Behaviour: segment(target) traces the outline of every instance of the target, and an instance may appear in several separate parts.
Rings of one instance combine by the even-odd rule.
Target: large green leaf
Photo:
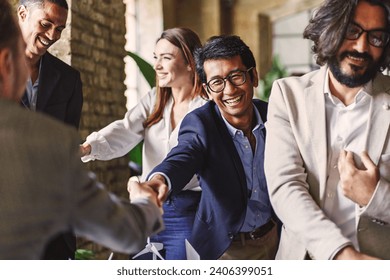
[[[134,52],[127,52],[128,55],[133,58],[140,70],[143,75],[150,86],[152,88],[154,87],[156,83],[155,78],[155,71],[152,65],[150,64]],[[140,168],[141,168],[142,164],[142,150],[143,142],[140,142],[137,146],[132,149],[129,154],[130,158],[130,161],[134,163]],[[138,170],[133,170],[134,173]],[[131,175],[135,175],[137,174],[133,174]]]
[[[155,86],[155,70],[152,68],[154,67],[134,52],[127,52],[128,55],[133,58],[140,70],[143,75],[150,86],[151,88]]]

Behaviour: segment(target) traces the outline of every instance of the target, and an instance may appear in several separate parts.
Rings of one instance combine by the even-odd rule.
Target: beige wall
[[[164,4],[164,22],[166,27],[185,25],[197,31],[203,41],[209,37],[220,33],[224,28],[220,25],[227,22],[220,19],[227,13],[223,9],[224,4],[228,3],[231,7],[231,13],[227,17],[231,22],[231,33],[238,35],[247,43],[252,50],[255,56],[258,66],[257,68],[261,77],[270,69],[272,58],[272,23],[281,18],[290,15],[318,6],[323,0],[275,0],[271,1],[267,0],[200,0],[188,0],[184,1],[180,0],[163,0]],[[262,32],[267,32],[270,34],[262,34]]]
[[[235,19],[237,19],[235,32],[242,35],[243,38],[251,47],[255,55],[257,61],[259,61],[258,66],[260,77],[263,77],[270,68],[272,60],[272,24],[279,19],[310,9],[317,7],[323,0],[276,0],[272,1],[262,0],[247,0],[239,2],[244,4],[235,11]],[[250,16],[244,17],[246,10],[251,12]],[[267,30],[271,34],[262,34],[261,30]],[[271,26],[267,26],[268,23]]]
[[[182,27],[187,27],[191,28],[198,33],[198,34],[203,41],[213,35],[220,33],[220,7],[219,0],[185,0],[187,1],[179,0],[162,0],[163,4],[164,20],[164,29],[181,26]]]

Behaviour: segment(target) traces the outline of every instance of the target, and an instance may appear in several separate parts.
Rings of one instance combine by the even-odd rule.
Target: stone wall
[[[124,49],[125,43],[125,6],[123,1],[113,0],[73,0],[71,4],[71,15],[70,19],[71,31],[70,35],[71,49],[71,65],[80,71],[83,85],[84,102],[80,127],[80,134],[83,139],[92,132],[97,130],[117,119],[122,119],[126,111],[125,85],[124,58],[126,54]],[[86,168],[96,173],[98,180],[104,183],[109,190],[127,199],[127,181],[130,176],[128,165],[128,156],[124,157],[108,161],[98,161],[86,164]],[[102,259],[107,258],[110,252],[100,246],[92,243],[79,240],[78,247],[91,249],[97,254],[96,258]]]

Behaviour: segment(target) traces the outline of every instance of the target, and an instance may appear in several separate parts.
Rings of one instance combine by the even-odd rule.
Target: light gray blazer
[[[279,80],[274,83],[269,103],[268,118],[266,125],[267,132],[265,154],[265,169],[270,198],[276,213],[284,224],[282,228],[281,239],[277,259],[304,259],[307,252],[316,259],[329,259],[334,252],[349,241],[341,234],[340,230],[332,221],[327,218],[322,210],[327,176],[327,147],[325,101],[323,90],[326,66],[300,77],[291,77]],[[357,218],[359,222],[358,229],[358,238],[361,251],[384,258],[390,258],[390,134],[389,130],[390,118],[390,77],[378,74],[373,83],[373,97],[371,103],[368,129],[366,133],[366,148],[371,158],[380,167],[380,180],[372,199]]]
[[[146,200],[139,200],[131,204],[126,199],[122,200],[109,193],[83,168],[78,151],[79,139],[76,130],[39,113],[26,110],[13,102],[0,99],[0,259],[39,259],[48,240],[61,231],[73,230],[78,235],[89,239],[118,252],[135,253],[143,248],[147,237],[162,227],[162,221],[158,208],[151,204]]]

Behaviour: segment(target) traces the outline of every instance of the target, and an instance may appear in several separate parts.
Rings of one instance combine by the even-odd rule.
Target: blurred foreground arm
[[[145,245],[147,237],[156,233],[164,228],[160,210],[156,205],[157,198],[154,192],[138,189],[134,189],[135,196],[130,203],[128,199],[121,198],[107,191],[102,184],[97,181],[94,174],[85,172],[79,157],[80,149],[79,145],[73,145],[74,149],[70,156],[70,164],[68,169],[69,186],[73,186],[72,199],[73,204],[70,208],[72,212],[70,219],[76,234],[107,247],[117,252],[132,254],[140,251]]]

